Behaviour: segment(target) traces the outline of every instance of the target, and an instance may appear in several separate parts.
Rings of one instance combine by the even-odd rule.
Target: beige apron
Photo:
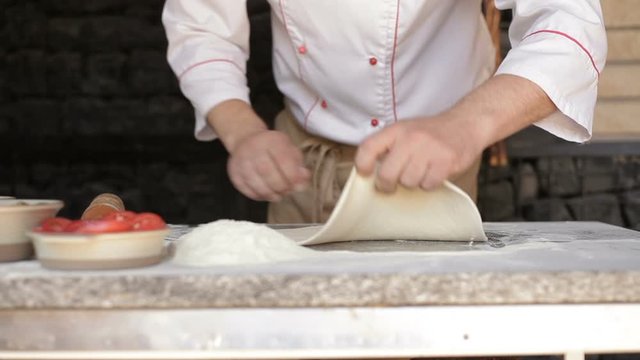
[[[327,221],[338,200],[352,168],[357,148],[353,146],[341,144],[314,136],[308,133],[302,128],[286,108],[275,119],[275,129],[283,132],[289,136],[294,144],[300,148],[303,153],[305,164],[312,172],[311,184],[306,190],[285,196],[280,202],[269,203],[268,211],[268,223],[275,224],[316,223],[323,223]],[[477,194],[477,177],[481,160],[477,160],[470,168],[451,181],[470,195],[475,202]]]

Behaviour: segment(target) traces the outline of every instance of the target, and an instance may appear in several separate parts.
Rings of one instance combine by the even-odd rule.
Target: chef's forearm
[[[477,137],[478,147],[483,149],[552,114],[557,108],[542,89],[534,83],[524,78],[511,75],[499,75],[492,78],[472,92],[451,109],[448,113],[461,122],[461,126],[469,126]]]
[[[255,112],[249,104],[240,100],[229,100],[219,104],[210,111],[207,117],[207,121],[212,127],[228,151],[232,153],[238,143],[248,136],[257,132],[267,130],[267,126],[264,122]]]

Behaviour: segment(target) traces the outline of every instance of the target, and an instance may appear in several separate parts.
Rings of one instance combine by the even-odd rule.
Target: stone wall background
[[[160,21],[163,0],[0,0],[0,178],[0,193],[26,198],[59,198],[67,203],[61,215],[77,217],[92,198],[102,192],[114,192],[123,197],[129,209],[158,212],[174,223],[198,223],[224,218],[264,221],[265,206],[248,200],[235,191],[227,179],[225,168],[227,154],[218,142],[200,143],[193,138],[193,118],[191,106],[180,94],[177,82],[165,60],[166,39]],[[509,166],[501,168],[484,167],[481,175],[480,208],[486,220],[598,220],[640,229],[640,153],[634,152],[640,145],[618,151],[573,154],[564,147],[556,153],[537,154],[541,142],[555,142],[539,132],[531,130],[509,140],[509,149],[516,150]],[[253,104],[265,119],[272,119],[281,107],[281,98],[273,82],[270,57],[269,6],[262,0],[248,0],[252,23],[252,55],[248,72]]]
[[[0,152],[0,193],[29,198],[61,198],[67,203],[61,215],[77,217],[96,194],[109,191],[121,195],[129,209],[159,212],[172,222],[198,223],[224,217],[260,221],[264,215],[264,205],[249,201],[234,190],[225,174],[226,152],[218,142],[200,143],[193,138],[193,117],[191,105],[181,96],[176,79],[165,60],[166,39],[160,20],[164,0],[0,0]],[[261,1],[250,1],[253,26],[252,43],[253,55],[248,74],[252,88],[252,101],[262,116],[270,120],[281,107],[281,99],[272,80],[270,57],[269,7]]]

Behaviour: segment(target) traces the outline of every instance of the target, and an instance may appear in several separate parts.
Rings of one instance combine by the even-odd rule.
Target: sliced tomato
[[[58,232],[64,232],[66,228],[72,221],[66,218],[58,217],[50,218],[43,221],[35,230],[42,232],[49,232],[53,233]]]
[[[65,227],[64,232],[76,232],[80,227],[84,225],[85,221],[83,220],[74,220]]]
[[[131,224],[127,222],[123,222],[115,220],[81,220],[82,223],[72,232],[87,234],[111,233],[114,232],[123,232],[132,230]]]
[[[134,231],[157,230],[161,229],[166,228],[166,224],[164,220],[158,215],[154,213],[140,213],[133,219],[132,226]]]
[[[121,222],[127,222],[131,223],[133,220],[137,215],[135,212],[131,211],[119,211],[117,212],[113,212],[109,213],[102,218],[102,220],[113,220]]]

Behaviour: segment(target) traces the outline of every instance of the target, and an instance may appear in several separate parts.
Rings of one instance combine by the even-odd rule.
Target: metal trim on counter
[[[0,359],[122,359],[261,359],[403,357],[430,356],[481,356],[563,354],[608,353],[640,351],[640,304],[596,305],[444,306],[440,307],[264,309],[112,310],[26,311],[0,312]]]

